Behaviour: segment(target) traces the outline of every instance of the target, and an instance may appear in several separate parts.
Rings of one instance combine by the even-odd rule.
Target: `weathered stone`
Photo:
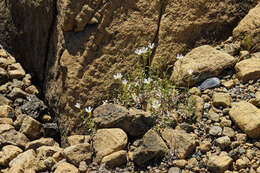
[[[224,136],[216,139],[216,143],[219,147],[220,146],[221,149],[225,149],[227,147],[231,144],[231,141],[229,137],[228,136]]]
[[[213,121],[218,122],[219,122],[220,119],[220,115],[214,112],[215,111],[210,111],[208,114],[208,118]]]
[[[51,138],[40,138],[40,139],[32,141],[28,143],[27,144],[25,148],[27,150],[32,149],[36,150],[38,148],[42,146],[57,146],[58,148],[59,144]]]
[[[215,77],[210,77],[212,78],[209,78],[200,83],[198,87],[199,89],[205,91],[203,90],[214,88],[220,86],[221,82],[219,78]]]
[[[53,138],[57,141],[61,140],[60,139],[60,134],[59,129],[57,123],[45,123],[44,125],[43,123],[44,133],[44,137],[49,137]]]
[[[189,92],[190,94],[194,95],[201,96],[201,92],[199,88],[195,87],[194,87],[190,89]]]
[[[23,150],[16,146],[10,145],[6,145],[8,146],[4,146],[1,151],[0,154],[0,166],[4,166],[4,167],[8,165],[8,163],[18,155],[23,152]]]
[[[82,143],[89,143],[90,139],[90,136],[88,135],[72,135],[71,137],[70,135],[67,139],[67,143],[70,145],[68,146],[71,146]]]
[[[171,80],[176,82],[180,84],[181,85],[187,85],[191,86],[208,78],[211,77],[217,76],[219,74],[225,69],[234,65],[235,61],[234,57],[230,56],[230,55],[217,50],[210,46],[206,45],[202,46],[194,49],[185,56],[184,58],[177,61],[174,66],[175,66],[174,70],[171,77]],[[193,72],[190,76],[188,73],[189,69],[190,70],[194,71]]]
[[[0,137],[1,137],[6,140],[6,142],[11,144],[14,145],[24,148],[25,148],[26,144],[30,141],[29,140],[25,135],[21,133],[16,131],[17,130],[12,129],[12,130],[7,131],[1,134]]]
[[[149,160],[159,157],[163,157],[168,151],[168,149],[166,145],[159,135],[153,130],[149,130],[143,137],[141,140],[141,142],[136,145],[134,149],[130,150],[128,153],[129,159],[133,161],[138,165],[141,166],[145,166]]]
[[[228,169],[231,164],[233,160],[228,156],[219,156],[212,155],[209,159],[207,165],[208,169],[216,173],[223,173]]]
[[[171,167],[168,172],[169,173],[181,173],[182,172],[180,168],[176,167]]]
[[[110,129],[99,129],[95,135],[93,139],[93,145],[96,152],[96,158],[99,162],[105,156],[106,156],[114,152],[122,150],[127,144],[128,139],[126,133],[122,130],[118,128],[112,128]]]
[[[69,163],[65,162],[63,162],[59,164],[54,172],[55,173],[77,173],[79,172],[77,168],[73,165]]]
[[[13,108],[7,105],[1,105],[0,108],[0,118],[8,118],[8,115],[12,113],[13,113]]]
[[[92,155],[92,150],[91,145],[87,143],[82,143],[84,144],[79,144],[68,147],[64,149],[64,154],[67,160],[71,163],[78,166],[81,161],[85,161],[90,164]]]
[[[253,49],[260,50],[256,45],[257,45],[260,43],[260,39],[259,35],[260,31],[259,29],[260,23],[259,17],[260,11],[260,5],[258,4],[255,8],[251,9],[247,15],[242,19],[238,25],[233,31],[233,36],[235,40],[240,40],[244,41],[242,43],[243,48],[244,48],[249,51]],[[255,49],[254,47],[255,45]]]
[[[4,95],[0,94],[0,105],[9,105],[13,102],[4,96]]]
[[[194,95],[191,96],[192,102],[194,104],[195,108],[195,116],[197,121],[199,121],[201,118],[203,113],[204,107],[204,101],[201,97]]]
[[[242,169],[248,167],[249,165],[250,160],[246,157],[242,157],[242,158],[236,160],[236,164],[238,168],[238,169]]]
[[[12,64],[8,66],[8,73],[11,79],[20,79],[24,77],[26,73],[25,72],[23,68],[20,63],[14,63],[16,64]]]
[[[235,68],[237,73],[238,78],[243,82],[246,82],[250,80],[256,80],[260,79],[260,55],[259,57],[255,57],[248,59],[242,61],[236,64]]]
[[[10,118],[0,118],[0,124],[6,124],[13,125],[13,120]]]
[[[234,84],[234,80],[230,79],[232,80],[230,80],[223,82],[222,81],[222,85],[228,89],[231,89],[235,83]]]
[[[162,136],[163,138],[168,144],[172,150],[177,152],[177,156],[181,159],[184,159],[194,151],[196,146],[195,139],[189,134],[182,130],[175,130],[167,128],[162,132]]]
[[[224,136],[233,137],[235,136],[235,132],[232,128],[228,127],[224,127],[223,130],[223,134]]]
[[[58,153],[63,151],[63,149],[57,146],[42,146],[36,149],[37,155],[37,157],[41,159],[42,160],[44,160],[48,158],[48,157],[52,157],[55,153]]]
[[[214,93],[213,96],[213,105],[216,107],[222,106],[223,107],[230,107],[232,103],[232,100],[231,96],[227,93]]]
[[[28,94],[21,89],[19,88],[14,87],[16,88],[13,88],[11,92],[8,94],[8,98],[12,99],[13,100],[18,99],[16,98],[21,98],[25,99],[26,98]]]
[[[45,114],[41,117],[41,121],[44,123],[50,123],[52,119],[52,117],[50,116],[51,115]]]
[[[208,152],[211,148],[212,144],[210,141],[202,141],[200,144],[199,149],[200,147],[200,151],[204,152]]]
[[[32,140],[34,140],[40,138],[43,134],[44,130],[42,124],[36,120],[29,116],[26,116],[24,119],[20,129],[20,132],[25,134],[26,136]]]
[[[173,161],[173,165],[174,165],[180,168],[184,168],[187,164],[188,162],[186,160],[182,159],[177,159],[179,160],[175,160]]]
[[[25,87],[25,92],[30,93],[28,94],[38,95],[39,93],[38,89],[33,85],[30,86],[26,88]]]
[[[12,129],[13,129],[15,128],[11,125],[7,124],[0,124],[0,134],[1,134]]]
[[[126,163],[127,161],[127,152],[123,150],[119,150],[121,151],[118,151],[106,156],[102,159],[101,163],[105,163],[106,165],[107,166],[111,168],[118,166],[122,166],[121,165]]]
[[[23,122],[23,120],[28,116],[24,114],[19,114],[18,113],[17,118],[14,123],[15,128],[18,130],[19,130]]]
[[[142,111],[142,110],[135,109],[133,108],[128,111],[125,107],[119,105],[111,104],[104,104],[95,109],[93,113],[94,113],[94,121],[98,128],[108,128],[115,127],[123,129],[127,133],[132,136],[139,136],[143,135],[146,131],[150,129],[154,123],[155,119],[154,118],[150,113]]]
[[[209,133],[210,134],[214,136],[220,136],[222,133],[222,128],[218,126],[212,126],[211,128],[210,126]]]
[[[260,137],[260,110],[258,109],[253,105],[247,102],[243,101],[239,102],[234,104],[233,105],[229,113],[229,114],[232,119],[237,125],[240,129],[244,131],[248,136],[252,138],[256,138]]]
[[[20,108],[24,114],[25,114],[29,115],[35,119],[39,119],[39,116],[46,113],[47,111],[47,107],[44,103],[44,102],[34,95],[27,95],[26,99],[28,100],[24,105],[20,106]]]
[[[9,167],[13,168],[14,169],[13,171],[17,169],[18,170],[22,168],[24,169],[28,168],[32,168],[34,164],[34,162],[36,158],[36,154],[33,150],[30,150],[26,151],[20,154],[10,162],[9,163]]]

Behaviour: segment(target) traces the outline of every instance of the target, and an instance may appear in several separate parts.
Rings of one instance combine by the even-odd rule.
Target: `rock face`
[[[259,30],[260,25],[260,21],[259,17],[260,13],[260,5],[259,3],[256,7],[249,11],[249,13],[241,20],[239,24],[233,31],[233,37],[237,40],[242,40],[242,46],[246,49],[252,51],[259,51],[260,49],[257,45],[259,45],[260,41],[260,28]]]
[[[229,114],[232,119],[249,137],[254,138],[259,138],[260,136],[260,110],[253,105],[247,102],[243,101],[242,101],[233,105],[229,113]]]
[[[107,91],[113,90],[114,86],[113,74],[120,72],[124,73],[135,70],[135,65],[137,61],[137,57],[133,51],[138,48],[148,45],[149,42],[156,42],[158,46],[155,52],[152,65],[155,65],[162,56],[163,65],[166,66],[175,62],[175,57],[177,53],[185,53],[198,42],[201,45],[202,40],[212,42],[208,33],[215,33],[220,40],[224,40],[232,31],[232,27],[255,5],[255,1],[224,3],[215,0],[209,2],[187,1],[189,0],[181,1],[172,0],[166,1],[154,1],[150,2],[142,0],[140,1],[102,1],[98,0],[82,2],[71,0],[62,1],[58,0],[57,3],[58,15],[58,19],[54,26],[54,30],[49,45],[44,93],[47,101],[53,106],[56,113],[60,114],[59,121],[62,136],[66,137],[70,132],[80,133],[84,132],[86,128],[83,124],[80,129],[81,118],[74,108],[75,103],[83,101],[83,106],[92,106],[99,105],[106,95]]]
[[[178,60],[174,65],[174,70],[170,79],[180,85],[187,85],[191,86],[208,78],[216,76],[222,72],[225,68],[231,67],[235,64],[235,60],[234,57],[230,56],[230,55],[223,52],[219,51],[212,47],[207,45],[203,45],[205,46],[198,47],[194,49],[190,52],[182,59]],[[189,74],[189,70],[192,70],[192,74]]]
[[[207,165],[209,169],[210,170],[216,173],[223,173],[227,170],[228,170],[229,167],[232,162],[232,158],[231,158],[228,156],[211,156],[208,161]]]

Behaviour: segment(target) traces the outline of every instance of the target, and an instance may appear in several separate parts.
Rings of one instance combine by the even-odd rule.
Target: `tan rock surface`
[[[209,170],[210,170],[216,173],[224,173],[227,169],[228,171],[228,169],[231,164],[233,160],[228,156],[216,156],[214,155],[210,157],[207,164]]]
[[[194,151],[196,146],[195,140],[192,135],[189,134],[182,130],[175,130],[168,128],[162,132],[162,136],[165,141],[167,141],[168,144],[173,151],[176,151],[177,155],[180,159],[184,159]]]
[[[7,145],[3,147],[0,153],[0,165],[3,166],[7,166],[11,160],[15,158],[18,155],[23,152],[23,150],[16,146],[11,145]]]
[[[44,128],[43,130],[42,124],[38,121],[29,116],[26,116],[24,119],[20,129],[20,132],[25,134],[26,136],[32,140],[34,140],[40,138],[43,134]]]
[[[63,162],[59,164],[55,170],[54,173],[77,173],[79,172],[77,168],[73,165],[69,163],[65,162]]]
[[[214,93],[213,96],[213,105],[217,107],[221,106],[226,107],[230,107],[232,103],[232,99],[229,93]]]
[[[259,138],[260,136],[260,110],[253,105],[247,102],[243,101],[239,102],[234,104],[229,112],[229,114],[232,119],[240,129],[242,129],[249,137],[254,138]]]
[[[96,158],[99,162],[105,156],[106,156],[114,152],[124,149],[127,144],[128,139],[126,133],[122,130],[118,128],[112,128],[110,129],[102,129],[98,130],[93,139],[93,145],[96,152]]]
[[[238,76],[239,78],[242,82],[246,82],[250,80],[256,80],[260,79],[260,54],[259,57],[256,57],[244,60],[236,64],[235,68]]]
[[[21,169],[21,168],[25,170],[26,169],[28,169],[34,167],[34,162],[36,158],[36,153],[32,150],[27,150],[27,151],[20,154],[9,163],[9,167],[13,168],[13,170],[15,172],[14,170],[16,170],[16,171]]]
[[[71,146],[82,143],[89,143],[90,139],[90,136],[88,135],[72,135],[71,137],[70,135],[67,139],[67,143],[70,145],[68,146]]]
[[[101,162],[101,163],[105,163],[106,165],[107,166],[111,168],[118,166],[119,166],[126,163],[127,161],[127,152],[123,150],[122,150],[115,152],[109,155],[104,157]]]
[[[171,80],[181,85],[187,85],[191,86],[206,79],[210,77],[214,77],[221,73],[225,68],[232,67],[235,63],[235,58],[226,53],[224,53],[208,45],[203,45],[205,46],[201,46],[194,49],[190,52],[182,59],[178,60],[174,65],[174,70],[171,76]],[[189,75],[189,70],[193,71],[191,75]]]

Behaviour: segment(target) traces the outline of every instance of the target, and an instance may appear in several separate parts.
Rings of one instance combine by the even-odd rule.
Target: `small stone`
[[[216,143],[219,147],[220,146],[221,149],[225,149],[227,147],[231,144],[231,141],[229,137],[228,136],[224,136],[216,139]]]
[[[216,113],[212,111],[213,112],[209,112],[208,117],[209,119],[215,121],[215,122],[219,122],[220,117],[219,114]]]
[[[81,161],[79,165],[79,172],[87,172],[88,166],[86,162],[85,161]]]
[[[231,127],[232,123],[232,121],[225,118],[226,117],[222,117],[220,118],[221,122],[220,121],[221,126],[224,126]]]
[[[13,129],[15,128],[11,125],[7,124],[0,124],[0,134],[1,134],[12,129]]]
[[[20,63],[14,63],[16,64],[12,64],[8,66],[8,73],[10,77],[10,78],[15,79],[20,79],[24,77],[26,73],[25,72]]]
[[[241,143],[245,143],[247,139],[247,135],[242,133],[238,133],[237,135],[236,133],[236,140]]]
[[[58,165],[55,171],[53,172],[56,173],[77,173],[79,172],[77,168],[73,165],[69,163],[65,162],[63,162],[59,164]]]
[[[7,145],[3,147],[0,153],[0,166],[4,166],[8,165],[8,163],[18,155],[23,152],[23,150],[16,146],[11,145]]]
[[[33,85],[30,86],[26,88],[25,87],[25,92],[30,93],[28,94],[38,95],[39,93],[38,89]]]
[[[25,135],[13,129],[10,130],[5,132],[0,135],[0,138],[3,137],[7,143],[18,146],[24,148],[25,148],[26,145],[29,140]]]
[[[228,169],[231,164],[233,160],[228,156],[218,156],[212,155],[214,156],[210,156],[210,157],[207,164],[208,169],[216,173],[223,173]]]
[[[220,82],[219,78],[215,77],[211,77],[213,78],[209,78],[202,82],[198,87],[199,89],[204,90],[212,88],[217,87],[221,84],[221,80]]]
[[[199,88],[195,87],[194,87],[190,89],[189,92],[191,95],[195,95],[200,96],[201,94],[201,92]]]
[[[79,144],[68,147],[64,149],[64,154],[67,160],[71,163],[78,166],[81,161],[85,161],[89,164],[91,161],[92,153],[92,149],[90,144],[86,143],[82,144]]]
[[[212,126],[209,131],[209,135],[210,134],[214,136],[220,136],[222,133],[222,128],[218,126]]]
[[[104,157],[101,162],[101,163],[105,163],[106,165],[107,166],[111,168],[118,166],[122,166],[121,165],[126,163],[127,161],[127,152],[123,150],[116,152]]]
[[[224,127],[223,130],[223,134],[224,136],[233,137],[235,136],[235,132],[232,128],[228,127]]]
[[[241,169],[246,168],[248,166],[250,165],[248,165],[250,161],[249,160],[248,158],[244,157],[241,159],[236,160],[236,164],[240,170]]]
[[[90,136],[88,135],[72,135],[71,137],[70,135],[67,139],[67,143],[70,145],[68,146],[71,146],[82,143],[89,143],[90,139]]]
[[[52,119],[50,115],[46,114],[44,114],[41,118],[42,122],[46,123],[50,123]]]
[[[210,97],[208,95],[204,94],[200,97],[205,101],[203,102],[209,102],[210,101]]]
[[[202,141],[199,147],[201,152],[205,152],[204,153],[208,152],[211,148],[212,145],[210,141]]]
[[[33,167],[34,162],[36,158],[36,154],[33,149],[29,150],[28,150],[20,154],[10,162],[9,163],[9,167],[11,167],[12,171],[15,172],[17,171],[18,172],[17,170],[20,170],[21,168],[25,169],[28,168]]]
[[[234,84],[234,80],[230,80],[228,81],[222,82],[222,84],[225,88],[230,89],[234,86],[235,82]]]
[[[215,107],[219,107],[221,106],[226,107],[230,107],[232,102],[232,100],[231,96],[227,93],[214,93],[213,98],[213,104]]]
[[[28,94],[21,89],[19,88],[13,88],[11,92],[8,94],[8,98],[12,99],[13,100],[18,99],[16,98],[21,98],[25,99]]]
[[[204,109],[209,109],[210,108],[210,104],[209,103],[205,103],[204,105]]]
[[[175,160],[173,161],[173,165],[174,165],[180,168],[184,168],[187,164],[188,162],[187,161],[183,159],[178,159],[180,160]]]
[[[40,138],[43,134],[44,131],[41,123],[29,116],[25,117],[21,126],[20,131],[20,132],[25,134],[26,136],[32,140],[34,140]]]
[[[32,149],[36,150],[38,148],[42,146],[57,146],[58,148],[59,144],[51,138],[40,138],[40,139],[33,141],[32,141],[28,143],[27,144],[25,149],[27,150]]]
[[[169,173],[182,173],[181,169],[177,167],[171,167],[168,172]]]
[[[1,105],[0,108],[0,118],[8,118],[8,115],[13,113],[13,108],[7,105]]]
[[[122,129],[116,128],[112,128],[108,129],[98,129],[93,139],[93,145],[95,149],[96,153],[96,159],[100,161],[101,161],[103,157],[108,155],[114,152],[119,151],[125,148],[128,140],[127,135]]]
[[[173,151],[178,151],[177,154],[177,155],[180,159],[184,159],[185,158],[189,155],[195,150],[196,144],[194,136],[191,135],[187,133],[183,130],[177,130],[179,129],[174,130],[170,128],[166,128],[162,133],[162,136],[163,138],[168,144]]]
[[[13,120],[10,118],[0,118],[0,124],[6,124],[13,125]]]

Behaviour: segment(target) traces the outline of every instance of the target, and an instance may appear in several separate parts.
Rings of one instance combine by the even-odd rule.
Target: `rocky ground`
[[[260,13],[259,5],[244,18],[233,32],[233,37],[215,47],[204,45],[191,50],[184,58],[177,60],[170,80],[183,81],[183,86],[189,82],[197,87],[190,88],[189,92],[195,103],[195,112],[196,120],[190,121],[178,121],[178,113],[172,111],[172,115],[176,118],[176,126],[155,131],[152,127],[155,121],[153,116],[150,112],[133,108],[126,108],[116,104],[106,103],[93,110],[93,119],[98,131],[92,135],[83,135],[71,134],[66,140],[66,145],[61,146],[58,127],[47,106],[36,96],[39,94],[37,88],[32,84],[30,75],[26,74],[22,66],[7,52],[1,47],[0,52],[0,148],[0,172],[5,173],[37,172],[46,173],[52,172],[56,173],[113,172],[157,172],[180,173],[203,172],[226,173],[260,173],[260,62],[260,44],[259,39]],[[246,42],[238,41],[234,38],[245,31],[251,30],[253,38]],[[189,69],[193,69],[189,81],[186,81]],[[182,69],[181,75],[176,73]],[[216,77],[212,83],[212,77]],[[205,79],[209,83],[204,83]]]

